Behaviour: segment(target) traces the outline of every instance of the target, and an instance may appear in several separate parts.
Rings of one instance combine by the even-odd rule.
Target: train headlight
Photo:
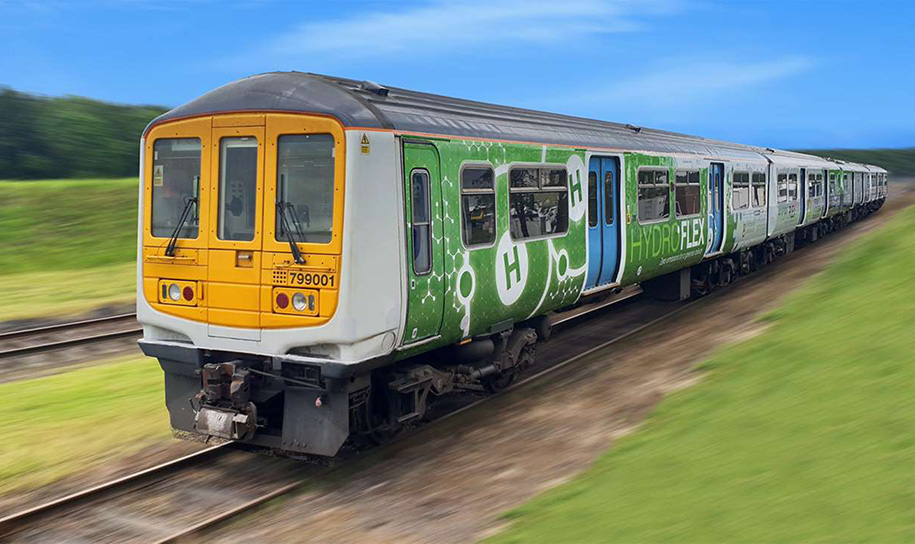
[[[176,301],[180,300],[182,294],[180,286],[177,284],[173,283],[168,286],[168,296],[172,301]]]
[[[292,302],[293,308],[297,311],[301,312],[305,311],[308,307],[308,302],[306,296],[302,293],[295,293],[292,298]]]

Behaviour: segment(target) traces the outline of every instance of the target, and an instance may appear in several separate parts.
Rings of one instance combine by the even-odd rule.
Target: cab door
[[[444,303],[443,238],[440,169],[439,155],[433,144],[405,142],[403,146],[403,160],[405,207],[404,214],[407,237],[407,252],[408,302],[403,344],[410,344],[434,337],[440,333]]]
[[[206,298],[208,311],[208,331],[211,336],[248,340],[260,340],[260,307],[259,284],[261,263],[263,208],[264,138],[263,115],[260,126],[219,126],[215,119],[212,134],[210,200],[210,223]]]

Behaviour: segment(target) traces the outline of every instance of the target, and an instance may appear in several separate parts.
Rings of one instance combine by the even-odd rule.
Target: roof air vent
[[[642,127],[637,126],[630,124],[626,124],[625,127],[635,132],[636,133],[640,133],[642,129]]]
[[[389,89],[374,82],[370,81],[363,81],[360,85],[360,89],[365,91],[370,92],[379,96],[386,97],[389,93]]]
[[[776,150],[772,148],[768,147],[767,146],[766,150],[771,153],[776,153]]]

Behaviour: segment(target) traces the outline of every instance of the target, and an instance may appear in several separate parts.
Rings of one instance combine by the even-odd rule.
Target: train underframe
[[[401,362],[379,359],[358,366],[319,364],[293,357],[255,356],[194,348],[167,342],[139,342],[146,355],[157,357],[165,373],[166,402],[174,429],[185,438],[215,437],[244,442],[285,454],[333,457],[344,447],[357,448],[376,443],[427,417],[433,399],[458,392],[494,393],[510,385],[519,373],[533,364],[538,343],[548,340],[551,330],[549,317],[540,316],[465,343],[425,353]],[[668,300],[704,296],[758,269],[787,254],[881,208],[882,199],[746,249],[728,254],[642,283],[647,295]]]
[[[533,363],[536,345],[550,337],[550,321],[544,315],[458,346],[450,346],[395,363],[381,359],[350,369],[342,365],[323,366],[285,357],[261,357],[210,350],[200,350],[171,343],[140,341],[146,355],[157,357],[165,373],[166,402],[173,428],[181,438],[200,439],[212,437],[243,442],[286,454],[333,457],[344,447],[359,448],[383,441],[405,428],[424,419],[433,398],[457,392],[494,393],[510,385],[518,374]]]

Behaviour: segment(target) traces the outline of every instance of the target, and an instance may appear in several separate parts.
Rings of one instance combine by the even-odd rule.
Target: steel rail
[[[4,341],[16,338],[66,330],[80,327],[90,325],[113,322],[132,318],[136,319],[136,313],[128,313],[87,319],[78,321],[68,322],[33,328],[9,331],[0,333],[0,341]]]
[[[138,336],[143,331],[142,327],[136,327],[128,330],[111,332],[75,338],[56,341],[9,349],[0,351],[0,359],[15,357],[66,348],[103,341],[134,336]]]
[[[225,442],[143,470],[64,496],[25,510],[0,518],[0,538],[7,537],[24,529],[27,525],[53,514],[95,501],[101,498],[115,496],[152,484],[180,470],[220,455],[230,450],[231,442]]]

